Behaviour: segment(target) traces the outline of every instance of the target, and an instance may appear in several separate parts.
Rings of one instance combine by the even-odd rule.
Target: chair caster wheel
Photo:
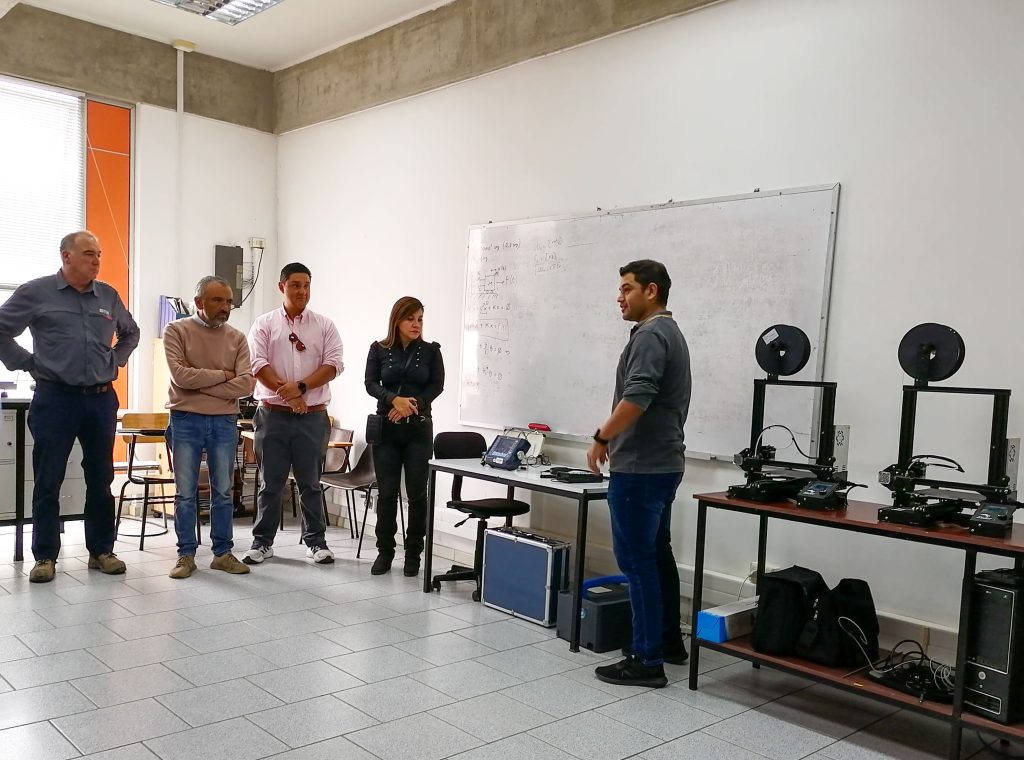
[[[479,602],[481,599],[481,595],[479,590],[476,590],[472,592],[472,600],[475,602]]]
[[[439,580],[434,580],[432,583],[432,587],[433,591],[440,592],[441,588],[441,584]]]

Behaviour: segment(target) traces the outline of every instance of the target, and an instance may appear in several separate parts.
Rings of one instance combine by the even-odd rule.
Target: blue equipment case
[[[534,622],[552,628],[556,623],[559,592],[568,585],[570,544],[518,528],[501,527],[485,531],[482,600],[485,605]]]

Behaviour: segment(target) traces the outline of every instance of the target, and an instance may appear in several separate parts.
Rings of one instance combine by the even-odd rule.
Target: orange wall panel
[[[117,289],[124,303],[129,305],[130,261],[131,180],[131,109],[88,100],[86,125],[87,143],[86,168],[86,226],[99,238],[103,250],[100,278]],[[128,406],[128,375],[126,367],[119,374],[115,386],[122,408]],[[124,442],[117,440],[114,454],[115,460],[124,460],[126,456]]]

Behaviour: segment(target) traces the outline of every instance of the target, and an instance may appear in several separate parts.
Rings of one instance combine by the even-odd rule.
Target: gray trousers
[[[283,494],[290,471],[294,477],[300,496],[303,528],[302,541],[308,546],[326,545],[325,536],[326,527],[323,499],[320,483],[324,458],[329,440],[330,428],[326,410],[302,415],[269,410],[261,406],[254,417],[254,448],[259,461],[261,485],[258,494],[258,515],[253,530],[253,545],[272,546],[281,520]]]

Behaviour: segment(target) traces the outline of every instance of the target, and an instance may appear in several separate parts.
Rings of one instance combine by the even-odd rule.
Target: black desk
[[[482,466],[479,458],[469,459],[432,459],[429,464],[428,504],[423,575],[423,593],[431,593],[433,528],[435,507],[436,473],[441,472],[502,484],[508,487],[510,499],[515,488],[521,488],[536,492],[549,494],[573,500],[577,505],[577,528],[574,547],[575,555],[575,575],[572,583],[573,597],[573,617],[570,629],[570,651],[579,652],[579,636],[581,605],[580,587],[584,577],[584,566],[588,511],[590,501],[603,501],[607,499],[608,480],[598,483],[562,483],[540,477],[541,468],[531,468],[524,470],[508,471]]]

